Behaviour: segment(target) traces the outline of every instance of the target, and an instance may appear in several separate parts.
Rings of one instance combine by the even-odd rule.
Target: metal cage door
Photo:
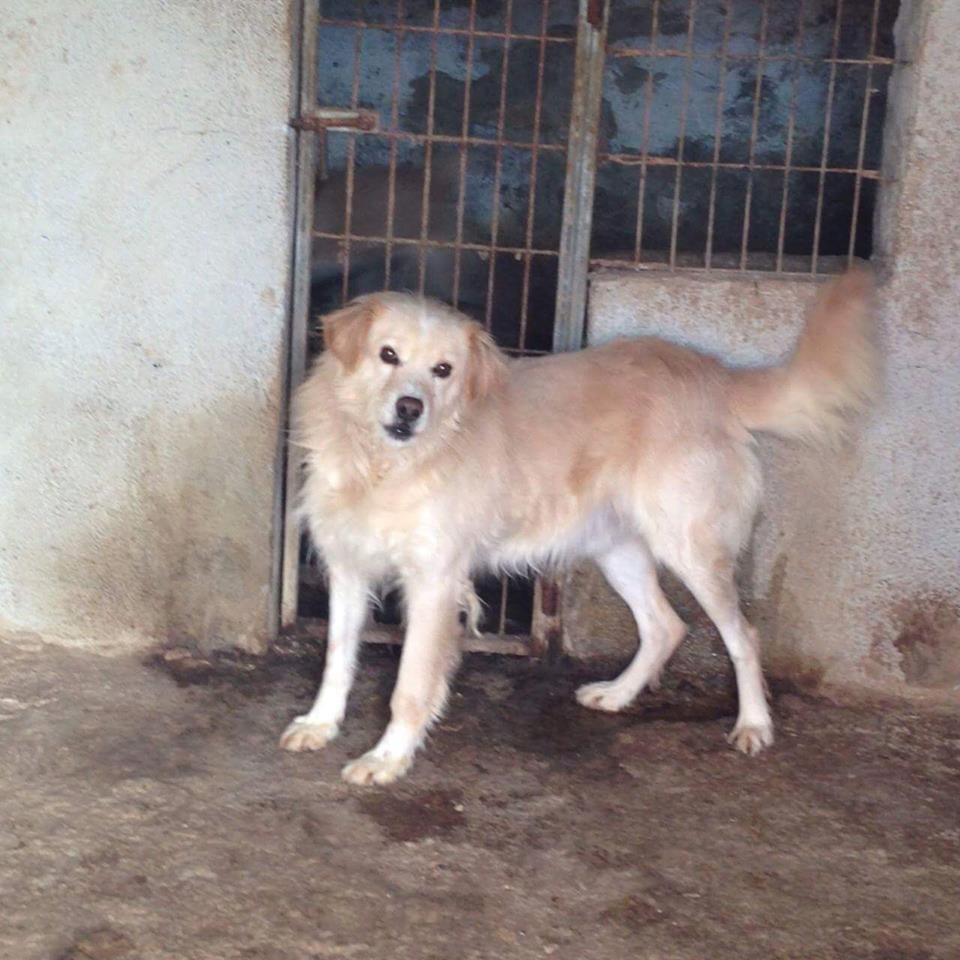
[[[605,4],[583,0],[441,5],[438,0],[397,0],[359,4],[338,0],[307,0],[303,8],[298,135],[297,223],[290,384],[299,384],[312,356],[322,348],[322,316],[358,294],[387,289],[415,291],[450,302],[485,325],[507,353],[524,357],[582,345],[597,116],[602,81]],[[520,581],[499,576],[476,584],[487,611],[483,637],[468,641],[468,649],[538,655],[559,641],[559,599],[557,583],[539,578]],[[322,633],[325,597],[317,576],[310,569],[299,529],[287,510],[284,536],[281,627]],[[396,640],[396,619],[389,603],[370,639]],[[291,466],[286,479],[286,503],[291,503],[300,478]]]

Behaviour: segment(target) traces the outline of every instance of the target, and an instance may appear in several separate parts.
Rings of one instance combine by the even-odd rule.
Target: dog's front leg
[[[344,768],[343,778],[354,784],[387,784],[400,778],[408,771],[431,723],[439,717],[446,699],[449,679],[459,660],[460,646],[460,629],[458,621],[457,590],[458,578],[441,575],[435,571],[405,584],[408,626],[406,632],[397,683],[391,701],[391,720],[381,739],[374,748]]]
[[[369,605],[369,582],[354,571],[334,564],[329,564],[330,612],[326,658],[322,680],[315,702],[309,712],[295,718],[285,730],[280,739],[280,748],[291,751],[320,750],[337,735],[344,715],[349,692],[352,686],[361,635]]]

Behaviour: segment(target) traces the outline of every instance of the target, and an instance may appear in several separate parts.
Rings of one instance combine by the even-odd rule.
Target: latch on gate
[[[379,117],[376,111],[360,109],[355,110],[339,108],[318,108],[313,111],[291,120],[289,125],[296,129],[305,131],[324,132],[328,130],[346,130],[375,131],[378,126]]]

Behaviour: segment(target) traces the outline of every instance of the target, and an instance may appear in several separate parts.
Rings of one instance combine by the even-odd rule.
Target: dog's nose
[[[396,408],[397,414],[400,420],[406,422],[411,423],[417,420],[423,412],[423,403],[420,399],[409,396],[401,396],[396,403]]]

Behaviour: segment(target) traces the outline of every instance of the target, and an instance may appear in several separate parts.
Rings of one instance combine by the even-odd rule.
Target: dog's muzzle
[[[410,396],[402,396],[396,401],[395,408],[396,417],[393,423],[384,426],[389,436],[402,442],[411,439],[414,435],[414,429],[415,425],[422,415],[424,408],[423,401],[418,398]]]

